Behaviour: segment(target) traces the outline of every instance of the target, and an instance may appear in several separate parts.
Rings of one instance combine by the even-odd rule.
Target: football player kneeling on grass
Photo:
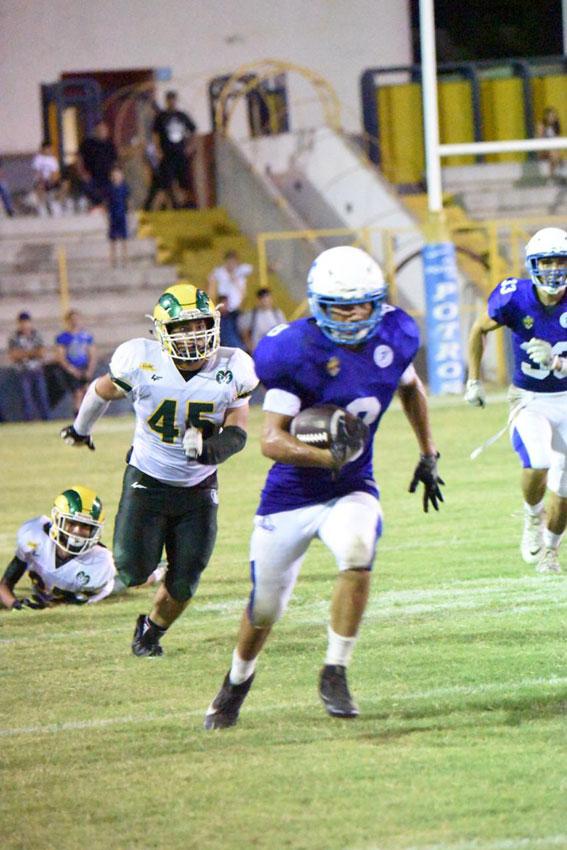
[[[218,491],[217,466],[245,447],[250,396],[258,383],[251,358],[239,349],[221,347],[219,336],[220,316],[206,293],[189,284],[176,284],[163,293],[153,311],[154,340],[134,339],[119,346],[112,356],[109,372],[91,384],[73,424],[60,431],[65,443],[95,449],[90,430],[112,400],[130,397],[137,417],[114,530],[113,551],[118,574],[126,586],[142,586],[157,568],[165,546],[168,567],[149,614],[138,615],[131,649],[136,656],[161,656],[160,639],[189,603],[213,551],[217,530]]]
[[[10,610],[40,609],[61,604],[80,604],[97,602],[115,591],[115,570],[112,553],[99,542],[104,522],[104,513],[101,501],[92,490],[81,486],[73,486],[56,496],[50,518],[44,515],[26,521],[18,531],[16,553],[0,582],[0,603]],[[13,588],[26,573],[34,588],[31,597],[17,599]]]
[[[437,469],[438,452],[431,436],[426,395],[412,363],[419,346],[419,333],[415,322],[402,310],[385,304],[386,287],[380,267],[368,254],[354,247],[336,247],[322,253],[311,266],[307,281],[312,317],[276,327],[260,342],[254,353],[257,375],[267,389],[261,442],[263,454],[275,461],[269,472],[255,521],[250,550],[253,588],[232,659],[232,665],[205,716],[206,730],[233,726],[254,678],[257,657],[272,627],[283,614],[308,547],[313,539],[319,537],[335,557],[339,573],[332,600],[327,652],[319,679],[319,694],[330,716],[343,718],[355,717],[359,710],[348,689],[346,673],[368,597],[371,571],[381,527],[381,510],[372,467],[372,444],[380,419],[398,388],[403,409],[416,435],[421,455],[409,488],[413,493],[420,482],[424,485],[424,509],[443,501]]]

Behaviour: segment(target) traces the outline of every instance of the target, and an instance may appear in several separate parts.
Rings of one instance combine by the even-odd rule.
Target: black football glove
[[[362,451],[369,432],[369,427],[361,419],[343,410],[337,424],[336,433],[332,435],[331,439],[330,450],[336,463],[339,469]]]
[[[411,482],[409,488],[409,493],[414,493],[420,481],[424,484],[423,503],[424,512],[428,512],[430,501],[436,511],[439,510],[438,500],[442,503],[444,500],[439,485],[444,485],[445,483],[438,474],[437,465],[437,461],[440,456],[438,452],[436,455],[421,455],[420,460],[416,468]]]
[[[15,599],[11,606],[11,610],[21,610],[25,607],[36,610],[40,610],[46,608],[47,604],[37,596],[32,599],[26,598],[19,599]]]
[[[66,444],[78,447],[85,445],[92,451],[96,449],[91,435],[84,435],[78,434],[72,424],[63,428],[60,432],[60,436]]]

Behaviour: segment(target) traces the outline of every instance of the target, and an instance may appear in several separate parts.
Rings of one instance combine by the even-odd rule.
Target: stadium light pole
[[[420,30],[421,59],[422,77],[422,89],[426,174],[429,213],[434,216],[442,212],[442,183],[439,144],[439,121],[437,91],[437,69],[435,35],[434,0],[419,0],[420,18],[419,22]]]

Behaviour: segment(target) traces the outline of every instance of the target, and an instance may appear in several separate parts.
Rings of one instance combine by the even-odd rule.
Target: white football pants
[[[510,429],[512,444],[520,459],[524,468],[541,469],[548,469],[548,488],[563,498],[567,497],[567,393],[532,393],[524,395],[525,405],[514,418]]]
[[[250,548],[250,557],[253,586],[249,611],[252,624],[259,627],[272,625],[282,616],[289,601],[300,568],[311,541],[317,536],[329,548],[336,560],[339,570],[358,569],[371,569],[382,526],[382,514],[379,501],[370,494],[358,491],[328,502],[264,516],[255,516]]]

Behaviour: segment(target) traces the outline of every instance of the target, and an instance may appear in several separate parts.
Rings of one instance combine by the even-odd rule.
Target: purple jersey
[[[567,383],[564,376],[536,364],[529,357],[522,345],[534,337],[551,343],[553,354],[564,355],[567,351],[567,291],[557,305],[547,307],[542,304],[537,295],[536,288],[531,280],[510,278],[501,282],[491,294],[488,300],[488,312],[491,318],[512,330],[514,362],[513,384],[520,388],[541,393],[567,392]]]
[[[378,492],[373,476],[372,459],[373,440],[381,417],[389,405],[402,375],[411,363],[419,347],[419,330],[414,320],[401,310],[387,305],[377,334],[354,350],[349,346],[338,345],[323,335],[313,319],[302,319],[275,329],[261,340],[254,353],[257,376],[267,389],[279,389],[298,397],[301,410],[322,404],[335,404],[364,419],[371,432],[361,457],[343,466],[335,481],[331,470],[315,467],[299,467],[276,462],[269,471],[258,511],[260,516],[328,501],[355,491],[363,491],[377,496]]]

